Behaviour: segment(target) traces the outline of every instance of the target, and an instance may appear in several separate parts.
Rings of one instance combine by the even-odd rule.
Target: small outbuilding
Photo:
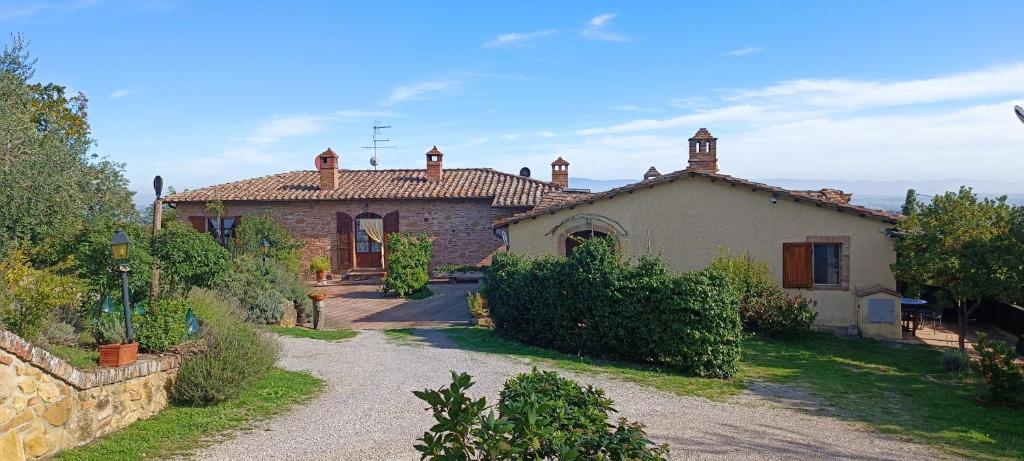
[[[900,308],[895,278],[889,267],[896,257],[890,233],[901,215],[849,204],[851,195],[835,189],[809,191],[787,190],[718,173],[717,139],[703,127],[689,141],[689,161],[686,169],[664,174],[651,167],[640,182],[599,193],[585,194],[539,204],[536,208],[495,222],[495,231],[507,241],[509,251],[526,256],[569,255],[580,240],[606,235],[616,240],[627,258],[649,253],[658,254],[673,269],[680,272],[704,268],[723,250],[767,261],[782,287],[794,294],[798,293],[816,302],[816,327],[844,334],[894,339],[901,339]]]

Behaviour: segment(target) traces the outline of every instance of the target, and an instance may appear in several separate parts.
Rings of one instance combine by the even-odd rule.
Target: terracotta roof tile
[[[876,219],[884,222],[895,223],[904,217],[902,215],[828,199],[822,194],[810,194],[806,191],[794,191],[721,174],[695,171],[686,169],[666,174],[603,192],[591,194],[566,201],[560,201],[542,207],[540,203],[534,209],[514,215],[496,222],[493,227],[502,227],[533,217],[543,214],[552,213],[562,209],[570,208],[582,203],[591,203],[644,187],[653,187],[660,184],[673,182],[681,179],[702,177],[715,181],[722,181],[733,185],[747,187],[757,190],[775,193],[791,198],[795,201],[801,201],[868,218]]]
[[[501,172],[487,168],[445,169],[441,182],[427,182],[425,169],[363,170],[340,170],[338,180],[339,188],[325,191],[319,189],[319,171],[295,171],[212,186],[170,195],[164,199],[168,202],[205,202],[213,200],[230,201],[294,201],[327,200],[402,199],[445,199],[490,198],[494,207],[532,207],[540,203],[543,196],[560,189],[552,183]]]

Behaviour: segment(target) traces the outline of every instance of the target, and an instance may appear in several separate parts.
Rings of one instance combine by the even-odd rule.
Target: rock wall
[[[47,457],[62,449],[80,445],[124,427],[139,419],[146,419],[167,406],[169,392],[182,359],[175,355],[140,355],[137,363],[126,366],[83,371],[76,369],[65,362],[8,331],[0,331],[0,459],[17,461]]]

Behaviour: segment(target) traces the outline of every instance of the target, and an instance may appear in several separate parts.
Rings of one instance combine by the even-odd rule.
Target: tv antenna
[[[381,130],[391,128],[391,125],[383,125],[383,122],[379,121],[374,121],[373,128],[373,133],[372,146],[363,146],[364,149],[372,149],[373,155],[370,160],[370,164],[376,170],[379,164],[379,159],[377,153],[377,149],[393,149],[398,146],[382,146],[378,144],[380,143],[390,142],[390,139],[381,139],[382,134]]]

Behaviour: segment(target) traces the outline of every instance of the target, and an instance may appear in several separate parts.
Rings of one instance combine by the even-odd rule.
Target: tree
[[[193,287],[212,288],[220,284],[231,267],[228,251],[215,242],[208,234],[196,232],[191,226],[170,221],[155,239],[153,253],[159,262],[166,278],[165,291],[171,294],[186,295]]]
[[[16,35],[0,56],[0,135],[0,212],[0,246],[11,246],[24,242],[32,261],[38,265],[54,264],[68,255],[58,250],[68,248],[85,227],[86,222],[128,220],[137,216],[124,172],[124,165],[108,161],[89,151],[94,143],[88,134],[87,99],[83,94],[68,97],[64,87],[54,83],[31,83],[35,62],[27,51],[27,43],[22,36]]]
[[[1014,247],[1010,238],[1011,218],[1021,213],[1006,203],[1006,197],[980,200],[969,187],[962,187],[959,191],[936,195],[928,205],[908,200],[907,218],[899,223],[900,237],[896,240],[897,262],[891,268],[897,276],[908,283],[908,291],[913,295],[918,295],[926,288],[936,289],[950,299],[957,311],[959,330],[959,347],[964,350],[969,318],[985,299],[1011,299],[1019,296],[1021,288],[1014,281],[1013,266],[1024,250],[1020,245]]]

